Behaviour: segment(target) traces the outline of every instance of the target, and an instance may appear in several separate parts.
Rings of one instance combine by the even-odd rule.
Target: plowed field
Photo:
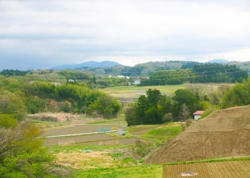
[[[148,164],[160,164],[170,162],[177,162],[195,160],[199,160],[211,158],[229,157],[242,156],[246,156],[250,155],[250,105],[247,106],[237,107],[216,111],[211,114],[207,117],[198,121],[193,125],[183,132],[179,134],[173,139],[168,142],[148,158],[144,161]]]
[[[203,163],[190,164],[174,165],[167,165],[163,167],[164,174],[164,178],[180,178],[185,176],[181,176],[181,173],[185,173],[183,172],[189,173],[191,172],[199,174],[190,177],[211,178],[249,178],[250,176],[250,161],[230,161],[228,162],[223,162]]]

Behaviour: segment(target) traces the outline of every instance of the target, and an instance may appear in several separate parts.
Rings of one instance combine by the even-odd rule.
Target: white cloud
[[[181,0],[171,1],[155,0],[157,1],[141,0],[136,1],[128,0],[124,0],[116,1],[112,0],[104,1],[97,0],[95,1],[0,1],[0,52],[5,52],[5,58],[0,60],[6,60],[9,54],[14,53],[22,57],[25,63],[25,58],[29,58],[35,61],[42,60],[46,63],[51,64],[78,63],[87,60],[120,60],[129,65],[139,62],[153,60],[165,60],[166,56],[169,60],[206,60],[210,57],[224,55],[227,59],[236,58],[236,55],[242,56],[236,60],[249,60],[248,56],[250,45],[250,4],[248,0],[199,1]],[[240,55],[243,50],[245,55]]]
[[[211,54],[211,58],[216,59],[214,58],[221,59],[226,59],[230,61],[250,61],[250,48],[244,48],[246,49],[241,49],[233,51],[223,53],[219,53]]]

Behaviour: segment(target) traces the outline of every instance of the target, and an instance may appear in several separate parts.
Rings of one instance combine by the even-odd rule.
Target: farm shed
[[[204,115],[204,111],[195,111],[197,112],[193,113],[194,117],[194,120],[198,120],[201,116],[203,113]]]

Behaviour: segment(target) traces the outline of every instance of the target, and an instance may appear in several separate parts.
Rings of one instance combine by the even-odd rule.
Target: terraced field
[[[190,164],[172,165],[167,165],[163,167],[163,170],[164,178],[180,178],[185,176],[180,176],[185,174],[187,174],[186,175],[194,173],[198,174],[193,177],[208,178],[249,178],[250,176],[250,161],[229,161],[227,162],[221,162],[201,163]]]

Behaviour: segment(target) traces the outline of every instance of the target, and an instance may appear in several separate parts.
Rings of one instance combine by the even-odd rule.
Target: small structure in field
[[[197,120],[202,117],[200,116],[205,113],[204,112],[204,111],[195,111],[197,112],[193,113],[194,117],[194,120]]]
[[[118,129],[118,131],[117,131],[119,136],[123,136],[127,133],[124,131],[125,127],[120,127],[122,128]]]

